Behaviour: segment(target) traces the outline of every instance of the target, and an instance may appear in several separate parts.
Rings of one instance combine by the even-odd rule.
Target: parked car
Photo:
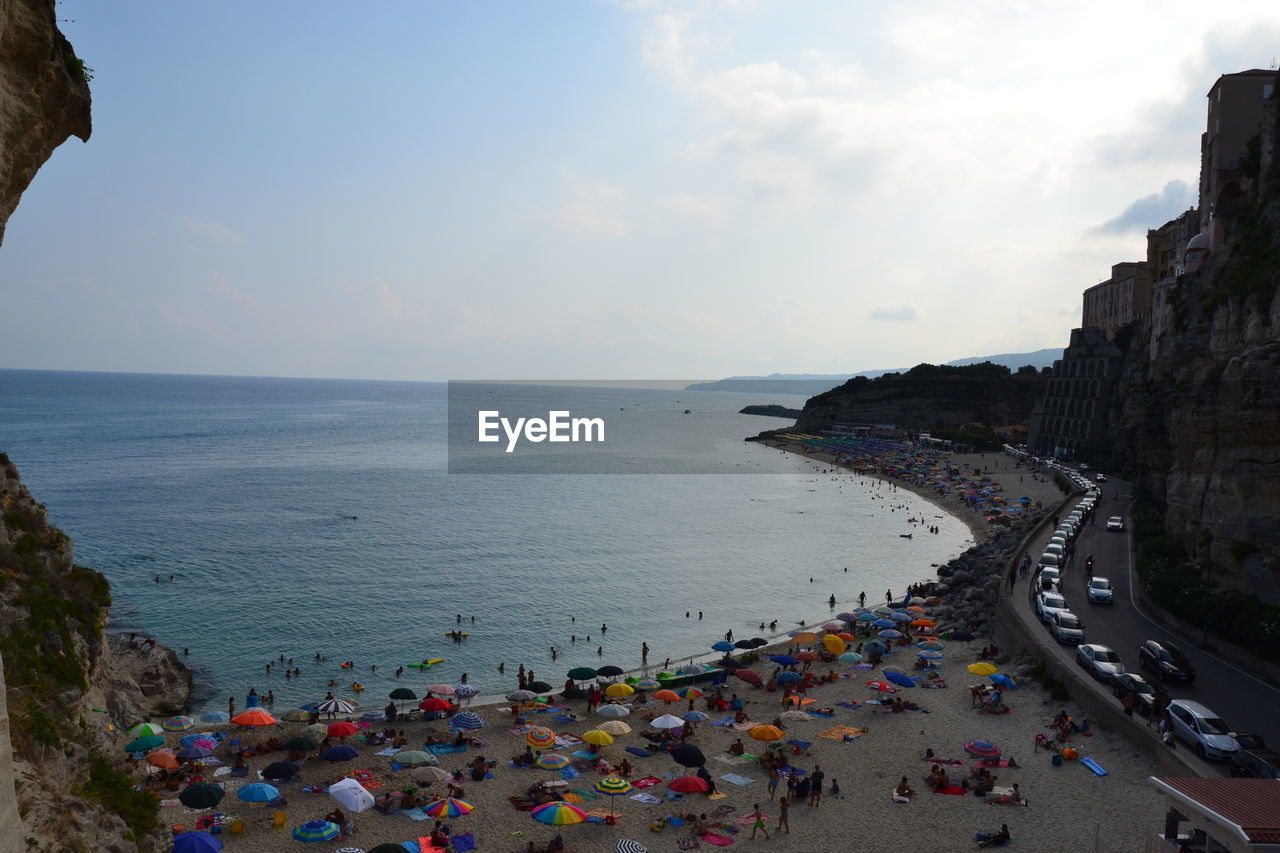
[[[1092,674],[1095,679],[1104,682],[1112,682],[1116,676],[1124,672],[1124,666],[1118,654],[1107,646],[1095,644],[1081,644],[1077,650],[1077,661],[1081,667]]]
[[[1108,519],[1105,530],[1113,532],[1118,531],[1123,531],[1125,527],[1122,517],[1118,516],[1113,516]]]
[[[1116,697],[1123,700],[1126,695],[1132,693],[1135,698],[1135,710],[1143,716],[1151,716],[1155,701],[1167,702],[1168,695],[1160,685],[1148,682],[1139,674],[1127,671],[1116,674],[1113,680],[1113,691]]]
[[[1171,643],[1148,640],[1141,645],[1139,652],[1139,666],[1155,673],[1160,681],[1180,681],[1189,684],[1194,683],[1195,677],[1194,667],[1182,652]]]
[[[1036,611],[1046,623],[1051,623],[1054,613],[1060,610],[1067,610],[1068,606],[1063,595],[1050,591],[1041,591],[1036,598]]]
[[[1227,723],[1209,708],[1195,701],[1184,699],[1176,699],[1170,702],[1168,709],[1173,723],[1174,736],[1192,746],[1197,755],[1203,758],[1228,759],[1241,748]]]
[[[1231,756],[1231,776],[1241,777],[1271,779],[1280,779],[1280,753],[1267,749],[1242,748]]]
[[[1058,557],[1060,560],[1065,559],[1065,546],[1051,543],[1045,546],[1044,554],[1052,554]]]
[[[1046,566],[1039,571],[1036,580],[1036,586],[1042,590],[1057,591],[1060,589],[1060,571],[1056,568]]]
[[[1084,626],[1074,614],[1066,610],[1059,610],[1053,614],[1051,625],[1055,639],[1060,643],[1070,645],[1076,645],[1084,642]]]
[[[1067,544],[1067,540],[1065,536],[1056,532],[1050,539],[1048,545],[1058,545],[1063,547],[1064,549]]]
[[[1051,567],[1058,568],[1063,561],[1056,554],[1048,553],[1043,553],[1038,560],[1038,568]]]
[[[1087,597],[1090,602],[1100,604],[1110,604],[1114,603],[1114,589],[1108,578],[1096,576],[1090,579],[1087,588]]]
[[[1103,482],[1107,482],[1108,478],[1104,474],[1098,473],[1095,478],[1096,482],[1102,483]]]

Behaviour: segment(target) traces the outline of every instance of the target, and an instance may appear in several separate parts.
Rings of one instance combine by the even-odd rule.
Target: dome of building
[[[1201,250],[1207,250],[1210,248],[1208,235],[1204,233],[1200,233],[1193,236],[1186,246],[1186,251]]]

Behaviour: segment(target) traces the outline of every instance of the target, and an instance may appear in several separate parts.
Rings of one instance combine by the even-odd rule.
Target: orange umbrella
[[[835,635],[846,642],[854,642],[856,638],[851,633],[845,632],[841,632]]]
[[[812,643],[817,639],[817,635],[815,633],[807,632],[803,632],[792,637],[790,643],[797,645],[806,645]]]
[[[914,627],[933,627],[937,624],[933,620],[922,618],[911,621],[910,625]]]
[[[818,660],[819,656],[815,652],[809,651],[802,651],[793,656],[798,660],[811,662]]]
[[[249,727],[259,727],[264,726],[273,725],[277,722],[271,715],[260,709],[250,709],[232,718],[231,722],[237,725]]]
[[[926,612],[925,608],[918,605],[912,605],[906,608],[907,611],[922,614]]]
[[[652,694],[652,698],[670,702],[680,701],[681,697],[674,691],[670,689],[661,689],[656,691]]]
[[[173,753],[168,750],[156,750],[147,754],[146,759],[151,765],[165,769],[175,769],[179,767],[180,763]]]
[[[749,730],[748,734],[754,739],[762,741],[776,741],[782,739],[784,733],[777,727],[770,725],[758,725]]]

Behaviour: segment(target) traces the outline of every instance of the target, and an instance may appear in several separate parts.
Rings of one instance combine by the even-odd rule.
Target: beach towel
[[[589,750],[579,750],[571,753],[572,757],[594,762],[597,758],[597,755]]]
[[[680,850],[684,850],[685,851],[699,848],[700,845],[697,839],[689,836],[683,836],[679,838],[677,843]]]
[[[661,784],[661,779],[653,776],[646,776],[631,783],[633,787],[640,789],[646,788]]]
[[[807,750],[812,746],[811,742],[802,741],[793,739],[786,742],[791,746],[803,752],[803,751]]]
[[[530,723],[507,729],[507,733],[515,737],[520,737],[530,730],[537,727]]]
[[[520,811],[531,811],[534,806],[533,801],[527,797],[521,797],[513,796],[508,798],[514,808]]]
[[[943,794],[963,796],[968,792],[965,789],[959,786],[947,786],[949,787],[934,790],[934,793]]]
[[[589,788],[585,788],[573,789],[565,795],[566,797],[571,794],[577,797],[579,801],[591,801],[599,799],[601,796]]]
[[[725,816],[735,810],[735,806],[726,804],[717,807],[709,814],[713,818],[720,818]]]
[[[749,784],[755,780],[740,775],[738,774],[730,773],[721,776],[719,778],[732,784],[740,786],[744,786]]]
[[[846,738],[851,739],[859,737],[869,731],[864,728],[839,725],[824,731],[817,735],[821,738],[844,741]]]
[[[651,757],[653,753],[637,747],[629,746],[625,750],[630,754],[642,758]]]
[[[841,702],[836,705],[844,708],[851,709],[855,710],[861,707],[861,703],[851,702]]]
[[[707,833],[700,836],[703,841],[716,846],[728,846],[734,844],[733,840],[725,836],[714,833]]]
[[[809,710],[806,712],[813,716],[828,718],[834,717],[834,714],[827,713],[813,710]]]
[[[746,753],[741,756],[727,754],[713,756],[717,761],[731,765],[740,765],[752,763],[759,760],[756,756],[748,756]]]
[[[432,744],[427,746],[427,750],[433,754],[438,755],[442,755],[463,752],[467,750],[467,746],[455,746],[451,744]]]
[[[324,786],[308,785],[303,787],[299,790],[304,793],[328,793],[328,787]]]
[[[649,804],[660,804],[662,800],[649,794],[642,792],[631,795],[629,798],[638,802]]]
[[[397,753],[399,750],[393,747],[388,747],[384,749],[375,753],[375,755],[382,756],[391,756]]]
[[[559,773],[562,779],[569,780],[579,778],[581,774],[575,768],[568,766],[560,769]]]
[[[741,723],[733,723],[732,728],[742,731],[747,731],[761,724],[759,723],[748,720]]]
[[[558,724],[566,724],[578,721],[575,717],[568,715],[556,715],[552,720]]]
[[[431,819],[421,807],[416,807],[416,808],[404,810],[400,810],[398,813],[417,821],[425,821]]]
[[[451,837],[452,846],[454,851],[469,851],[477,849],[473,833],[464,833],[466,834],[455,835]]]
[[[935,765],[950,766],[959,766],[965,763],[961,760],[955,759],[944,759],[935,757],[924,759],[928,762]]]
[[[729,717],[719,720],[714,721],[710,724],[717,727],[730,727],[734,725],[733,718]]]
[[[737,823],[742,826],[752,825],[756,819],[754,813],[741,816],[737,819]],[[771,816],[763,813],[760,817],[767,822],[771,820]]]
[[[575,804],[584,802],[583,798],[577,793],[570,791],[560,795],[562,800],[566,802],[575,803]]]
[[[976,762],[972,765],[975,769],[982,768],[998,768],[1017,767],[1018,765],[1011,759],[983,759]]]

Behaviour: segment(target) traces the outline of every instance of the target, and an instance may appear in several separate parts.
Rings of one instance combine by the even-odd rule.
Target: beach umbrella
[[[435,818],[452,818],[468,814],[476,809],[474,805],[464,800],[448,797],[433,802],[424,807],[423,811],[429,816]]]
[[[154,749],[163,745],[165,741],[163,737],[159,735],[148,735],[134,740],[125,745],[124,750],[129,753],[144,752]]]
[[[923,650],[917,653],[918,658],[928,661],[936,661],[944,659],[945,655],[943,652],[935,650]]]
[[[358,731],[358,727],[353,723],[346,721],[339,721],[327,725],[326,730],[327,735],[331,737],[345,737],[354,734]]]
[[[148,753],[146,756],[146,761],[153,766],[165,769],[175,769],[180,766],[180,762],[172,751],[165,749],[159,749]]]
[[[555,826],[578,824],[586,820],[586,812],[575,805],[563,802],[551,802],[536,807],[530,812],[533,819],[542,823]]]
[[[857,621],[862,622],[874,622],[877,618],[876,613],[869,611],[858,614]]]
[[[833,635],[848,643],[854,642],[856,638],[853,634],[846,632],[840,632]]]
[[[685,700],[693,700],[701,698],[706,694],[695,686],[685,686],[676,691],[681,698]]]
[[[312,713],[301,709],[295,709],[287,712],[280,719],[287,722],[308,722]]]
[[[597,677],[597,670],[590,667],[575,667],[568,672],[568,677],[575,680],[588,680]]]
[[[696,776],[682,776],[670,781],[667,785],[668,788],[679,793],[698,793],[707,791],[709,787],[708,783],[703,779]]]
[[[1008,676],[1004,674],[996,673],[988,676],[989,680],[996,684],[1004,687],[1008,689],[1017,689],[1016,683]]]
[[[163,722],[162,726],[165,731],[181,732],[188,731],[194,727],[195,723],[191,717],[184,715],[178,715],[167,719]]]
[[[307,752],[312,751],[318,748],[318,742],[309,737],[303,736],[298,736],[285,741],[282,745],[283,749],[290,752]]]
[[[817,634],[810,632],[802,632],[795,635],[791,638],[791,643],[797,645],[807,645],[816,641],[817,639]]]
[[[755,647],[750,639],[742,639],[733,643],[734,648],[743,650],[750,649]]]
[[[420,702],[418,707],[422,710],[430,712],[447,710],[452,708],[452,703],[448,700],[438,697],[430,697]]]
[[[652,694],[653,698],[659,700],[664,701],[669,703],[679,701],[681,697],[673,690],[669,689],[659,689]]]
[[[792,671],[783,671],[777,675],[776,680],[779,684],[786,684],[799,682],[803,680],[803,676],[796,672]]]
[[[723,640],[715,643],[710,647],[714,650],[727,653],[732,652],[736,648],[735,644]]]
[[[410,775],[413,781],[423,784],[431,784],[443,781],[450,778],[450,774],[439,766],[427,765],[414,768]]]
[[[605,665],[597,669],[597,675],[605,677],[616,677],[624,674],[624,670],[618,666],[612,665]]]
[[[976,758],[999,758],[1001,752],[999,748],[989,741],[983,740],[972,740],[965,743],[963,746],[964,751]]]
[[[893,612],[893,608],[885,605],[881,605],[874,608],[873,612],[880,615],[887,616]]]
[[[636,692],[634,688],[624,682],[617,682],[608,686],[604,691],[606,695],[617,698],[623,698],[631,695]]]
[[[577,685],[569,686],[561,692],[561,697],[572,699],[580,699],[585,698],[588,696],[587,692]]]
[[[603,778],[596,782],[593,788],[596,792],[603,794],[611,798],[611,807],[610,812],[613,813],[612,804],[612,798],[630,793],[633,789],[632,785],[626,780],[616,776],[611,776]]]
[[[599,707],[596,713],[600,716],[610,719],[616,719],[629,716],[630,710],[623,705],[613,704],[607,704]]]
[[[431,764],[435,764],[437,760],[432,754],[421,750],[403,750],[391,756],[391,760],[396,764],[402,767],[413,767]]]
[[[789,655],[780,654],[776,655],[770,655],[769,659],[775,663],[784,666],[790,666],[800,663],[799,659],[798,659]]]
[[[207,748],[212,750],[216,748],[218,744],[217,740],[204,734],[196,733],[192,733],[182,737],[179,742],[181,746],[190,747],[194,746]]]
[[[339,826],[332,822],[324,820],[313,820],[294,828],[292,835],[293,839],[307,843],[328,841],[338,837],[341,831]]]
[[[237,798],[245,802],[262,803],[273,801],[279,798],[279,790],[272,785],[260,782],[256,782],[244,786],[237,790]]]
[[[521,689],[506,695],[508,701],[519,703],[523,703],[531,701],[536,698],[536,694],[528,690]]]
[[[381,711],[368,711],[360,716],[360,720],[366,722],[380,722],[386,719],[385,714]]]
[[[652,690],[660,688],[662,686],[660,682],[655,679],[649,678],[642,678],[635,681],[632,685],[636,690]]]
[[[651,722],[651,726],[662,729],[670,729],[683,728],[685,722],[677,717],[668,714],[664,714]]]
[[[698,747],[690,744],[681,744],[672,749],[669,754],[674,761],[684,767],[700,767],[706,764],[706,758]]]
[[[276,724],[276,720],[268,712],[255,708],[243,712],[233,717],[231,721],[233,724],[245,727],[262,727]]]
[[[616,853],[648,853],[648,849],[634,840],[626,839],[619,839],[615,845],[615,849]]]
[[[814,719],[811,715],[804,711],[798,710],[789,710],[784,712],[780,716],[781,719],[792,721],[804,721]]]
[[[975,675],[984,676],[988,676],[996,673],[999,669],[992,664],[987,662],[978,662],[970,664],[966,667],[967,671]]]
[[[844,651],[846,647],[845,641],[838,636],[833,634],[829,634],[823,637],[822,644],[828,651],[834,655],[838,655]]]
[[[290,762],[274,762],[262,771],[263,777],[270,780],[285,780],[294,778],[300,774],[300,767]]]
[[[917,643],[917,647],[926,651],[941,651],[945,648],[943,644],[934,640],[924,640]]]
[[[328,735],[327,726],[321,723],[317,723],[305,727],[299,734],[300,737],[307,738],[318,744],[324,740]]]
[[[189,746],[181,749],[174,753],[177,758],[184,760],[192,760],[201,759],[209,757],[213,754],[213,749],[201,746]]]
[[[560,769],[567,766],[571,763],[570,759],[561,754],[555,753],[544,753],[535,760],[536,766],[545,769]]]
[[[762,679],[760,675],[752,669],[738,669],[734,674],[740,679],[749,683],[756,684],[762,683]]]
[[[185,832],[173,837],[172,853],[215,853],[223,849],[223,841],[207,832]]]
[[[832,632],[838,632],[844,630],[845,626],[842,622],[833,620],[826,623],[821,627],[825,630]]]
[[[757,648],[768,645],[770,643],[767,639],[760,637],[753,637],[749,641],[753,647]]]
[[[599,730],[610,734],[616,737],[630,733],[632,730],[629,725],[617,719],[611,719],[600,725]]]
[[[428,693],[444,696],[451,696],[456,694],[456,689],[454,686],[446,684],[432,684],[427,689]]]
[[[913,614],[905,611],[897,610],[890,615],[890,619],[898,623],[910,622],[914,618]]]
[[[455,695],[462,698],[466,698],[473,697],[479,694],[479,689],[472,685],[462,684],[455,687]]]
[[[798,652],[795,656],[796,659],[803,662],[810,662],[817,661],[819,657],[818,653],[806,650]]]
[[[406,687],[397,687],[389,693],[389,698],[395,700],[413,700],[417,698],[416,692]]]
[[[912,596],[908,602],[911,605],[923,605],[927,602],[923,597],[919,596]]]
[[[885,629],[878,632],[878,636],[885,639],[897,639],[903,636],[901,632],[895,629]]]
[[[762,741],[775,741],[780,740],[783,736],[782,730],[771,725],[758,725],[749,730],[748,734],[754,739]]]
[[[471,711],[463,711],[453,716],[450,720],[449,725],[456,729],[466,731],[472,731],[482,728],[485,724],[484,719],[476,713]]]
[[[915,686],[915,682],[911,677],[899,672],[893,671],[887,671],[885,674],[886,679],[896,685],[910,688]]]
[[[183,805],[193,809],[206,809],[216,807],[225,795],[225,791],[221,786],[211,783],[200,783],[188,787],[179,794],[179,799]]]
[[[526,689],[533,691],[536,693],[546,693],[554,689],[550,684],[542,681],[534,681],[526,683]]]
[[[837,614],[837,619],[847,622],[852,622],[857,620],[858,614],[849,612],[844,612]],[[842,629],[836,629],[841,631]]]
[[[893,620],[885,618],[878,618],[872,623],[874,627],[885,629],[892,629],[896,624]]]
[[[321,754],[321,758],[333,762],[345,761],[353,759],[358,756],[358,751],[352,746],[344,744],[330,747]]]
[[[615,738],[607,732],[599,729],[593,729],[582,734],[582,740],[589,744],[597,746],[604,746],[612,744]]]
[[[935,627],[937,623],[933,620],[922,618],[918,618],[911,621],[911,627]]]
[[[927,612],[925,608],[918,605],[911,605],[905,609],[909,612],[917,614],[923,614]]]
[[[838,656],[837,660],[841,662],[852,663],[856,663],[861,662],[863,656],[856,652],[846,652]]]
[[[688,711],[681,715],[684,720],[695,723],[705,721],[709,719],[709,715],[700,711],[694,710],[692,711]]]
[[[164,730],[162,724],[152,723],[141,723],[134,726],[128,730],[127,734],[134,738],[139,738],[162,735]]]
[[[540,749],[548,748],[554,745],[556,741],[556,733],[548,728],[539,726],[532,729],[525,733],[525,740],[531,746]]]
[[[374,805],[374,796],[367,790],[354,778],[345,778],[328,786],[328,793],[344,808],[358,814]]]
[[[871,688],[880,692],[896,692],[895,689],[892,685],[882,681],[874,680],[866,682],[866,686],[871,687]]]

